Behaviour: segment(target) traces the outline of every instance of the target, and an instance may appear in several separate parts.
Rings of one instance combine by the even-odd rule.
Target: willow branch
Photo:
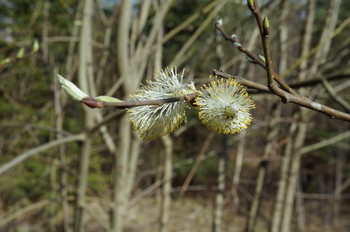
[[[236,77],[222,71],[214,70],[213,71],[213,75],[224,78],[233,78],[239,83],[249,88],[255,89],[261,91],[276,95],[281,98],[284,103],[293,103],[298,105],[324,114],[328,116],[332,119],[338,119],[344,121],[350,122],[350,114],[348,114],[338,110],[332,108],[313,101],[305,97],[293,95],[281,89],[277,91],[273,91],[268,87],[264,85],[251,81],[245,79],[241,77]]]
[[[269,46],[269,41],[270,31],[269,22],[266,16],[264,19],[264,23],[262,35],[261,36],[263,44],[263,48],[265,56],[266,61],[265,62],[266,70],[267,74],[268,86],[270,90],[274,91],[278,91],[278,88],[274,80],[274,78],[272,72],[272,63],[270,51]]]
[[[267,66],[266,68],[265,62],[252,52],[242,45],[239,41],[238,37],[235,35],[230,36],[225,32],[220,23],[216,22],[215,25],[216,30],[223,36],[225,40],[230,42],[234,44],[240,52],[241,52],[247,56],[249,62],[253,64],[257,64],[258,65],[266,70]],[[286,90],[290,93],[295,94],[293,95],[298,95],[284,80],[280,78],[278,74],[275,71],[271,70],[272,74],[274,78],[278,83],[280,85]]]
[[[81,102],[91,108],[98,108],[113,107],[121,109],[148,105],[153,106],[159,106],[168,103],[176,102],[181,101],[185,101],[191,103],[198,95],[198,93],[192,93],[190,94],[162,99],[151,100],[139,101],[132,101],[110,102],[106,102],[100,101],[95,98],[89,96],[82,99]]]
[[[336,92],[329,82],[325,79],[323,79],[322,82],[324,87],[328,93],[333,99],[336,102],[341,106],[349,113],[350,111],[350,105],[349,103],[339,96],[338,96]]]
[[[323,80],[325,80],[329,82],[333,81],[346,79],[350,79],[350,72],[343,74],[337,74],[324,77],[318,77],[308,80],[298,82],[290,84],[291,87],[293,88],[297,88],[314,86],[318,84],[322,84]]]
[[[348,131],[343,133],[342,133],[328,139],[306,146],[300,149],[300,153],[303,154],[328,146],[332,145],[341,141],[349,138],[350,136],[350,131]]]
[[[49,142],[40,146],[34,148],[17,156],[17,157],[6,163],[1,166],[0,167],[0,175],[3,174],[15,166],[24,161],[32,156],[49,149],[56,146],[67,143],[77,141],[82,141],[86,138],[86,134],[76,134],[78,135],[73,135],[69,136]]]

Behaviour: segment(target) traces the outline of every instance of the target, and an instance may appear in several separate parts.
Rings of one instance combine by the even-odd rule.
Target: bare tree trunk
[[[79,60],[79,83],[80,87],[84,92],[91,93],[91,86],[93,78],[91,70],[93,61],[92,58],[92,27],[91,22],[93,11],[93,0],[85,0],[84,10],[80,35]],[[75,212],[75,218],[74,231],[79,232],[84,231],[83,225],[84,221],[84,211],[87,183],[89,163],[91,147],[91,138],[87,137],[83,143],[81,149],[79,169],[77,196]],[[93,112],[89,109],[85,109],[85,128],[92,128],[93,124]]]
[[[247,132],[243,131],[238,135],[239,137],[239,139],[237,151],[235,166],[234,174],[232,179],[232,183],[233,187],[232,186],[233,202],[234,208],[235,208],[237,212],[239,205],[238,186],[240,181],[241,171],[242,173],[243,158],[245,145],[246,137],[246,133]]]
[[[55,159],[53,163],[50,168],[50,185],[51,190],[50,195],[50,199],[57,199],[58,197],[58,193],[57,195],[58,190],[58,186],[56,182],[57,180],[57,171],[58,161]],[[53,231],[57,230],[55,229],[57,222],[57,204],[51,204],[49,207],[49,231],[53,232]]]
[[[50,1],[43,1],[43,15],[42,38],[42,44],[41,44],[43,55],[43,59],[46,64],[50,64],[49,57],[48,53],[49,51],[48,41],[49,33],[49,29],[50,7]],[[58,197],[58,186],[56,182],[57,180],[57,171],[58,173],[57,166],[58,162],[56,158],[50,168],[50,183],[51,187],[50,196],[51,199],[57,199]],[[57,223],[57,216],[56,218],[58,208],[56,204],[51,204],[48,209],[49,213],[49,230],[51,231],[55,231],[55,227]],[[58,91],[59,90],[54,89],[56,90],[56,95]]]
[[[297,228],[300,232],[304,231],[305,225],[305,219],[304,206],[303,191],[302,184],[300,178],[298,178],[296,197],[296,205],[297,223]],[[299,175],[300,177],[300,174]]]
[[[131,28],[132,6],[132,1],[127,0],[123,0],[121,4],[117,38],[117,44],[118,66],[120,77],[123,82],[124,93],[126,97],[135,92],[138,87],[147,66],[148,61],[159,31],[162,26],[163,20],[171,1],[162,1],[158,6],[150,32],[145,41],[138,41],[134,38],[141,36],[142,29],[145,25],[145,15],[149,13],[150,1],[144,1],[138,18],[134,17],[133,24]],[[127,204],[132,188],[139,154],[140,138],[131,136],[131,125],[127,117],[123,116],[119,127],[120,141],[118,151],[116,155],[114,189],[113,188],[114,201],[114,205],[112,221],[112,227],[114,232],[121,232],[123,229],[123,222]],[[113,86],[109,92],[113,94],[117,87]]]
[[[215,208],[214,217],[213,232],[221,232],[223,229],[222,220],[224,203],[225,181],[226,169],[226,165],[228,145],[228,140],[227,135],[224,135],[222,139],[223,143],[223,148],[222,152],[219,153],[218,168],[218,176],[217,181],[218,187],[215,200]]]
[[[65,232],[69,232],[70,231],[69,222],[69,208],[67,196],[67,177],[66,173],[64,169],[60,169],[59,174],[60,172],[60,190],[61,204],[63,221],[62,223],[62,227]],[[54,86],[55,91],[54,92],[55,113],[56,125],[56,129],[58,132],[62,131],[63,127],[63,119],[64,117],[62,108],[61,95],[61,91],[59,91],[58,87],[57,78],[54,78],[55,81]],[[64,146],[63,144],[59,146],[59,160],[62,167],[66,164],[66,155],[65,144]],[[57,133],[55,138],[59,139],[63,138],[63,137],[62,133]],[[54,76],[56,77],[57,72],[57,68],[54,68]]]
[[[279,189],[280,193],[282,194],[281,199],[283,195],[283,204],[281,207],[282,212],[278,219],[276,219],[278,222],[281,221],[281,225],[275,224],[273,225],[272,230],[274,232],[285,230],[289,231],[290,219],[287,219],[286,213],[288,209],[292,210],[292,204],[288,198],[288,192],[290,189],[288,188],[290,179],[291,170],[287,179],[280,182]],[[308,14],[307,16],[305,29],[303,37],[302,44],[301,57],[305,56],[310,50],[311,41],[312,35],[312,31],[315,13],[315,0],[309,0],[307,10]],[[290,170],[294,161],[295,163],[297,158],[295,152],[295,146],[292,145],[292,139],[287,145],[286,151],[284,159],[288,159],[291,164],[283,164],[285,165],[289,165]],[[300,66],[301,70],[298,74],[298,79],[302,80],[306,79],[307,75],[307,70],[306,72],[307,64],[307,59],[302,61]],[[291,152],[294,152],[294,157],[289,158]],[[283,172],[286,173],[287,171],[283,165]],[[296,115],[294,119],[298,118]],[[283,179],[285,176],[283,173]],[[286,222],[289,225],[285,225]],[[298,138],[297,134],[295,137]],[[286,152],[288,148],[288,153]],[[285,190],[281,188],[286,188]],[[294,163],[294,167],[296,164]],[[291,217],[290,212],[289,215]],[[300,128],[297,129],[300,130]],[[284,161],[287,162],[287,160]],[[288,222],[285,221],[288,220]]]
[[[289,175],[285,201],[284,208],[284,212],[281,225],[281,232],[289,232],[290,230],[293,207],[294,198],[299,174],[300,164],[301,153],[299,153],[299,151],[302,146],[303,145],[306,134],[307,128],[307,124],[305,123],[299,123],[294,145],[293,146],[293,154],[291,162],[290,175]]]
[[[273,118],[270,120],[269,131],[266,144],[263,155],[262,160],[259,167],[258,176],[256,182],[255,191],[251,207],[245,230],[246,232],[250,232],[254,231],[255,226],[259,209],[261,204],[261,200],[263,193],[263,188],[265,183],[268,165],[275,141],[278,134],[279,129],[276,125],[279,121],[280,114],[281,110],[281,106],[279,103],[274,110],[273,114]]]
[[[225,135],[222,138],[223,145],[223,149],[219,154],[218,162],[217,179],[217,184],[218,188],[216,193],[215,202],[213,230],[213,232],[221,232],[222,230],[222,222],[224,202],[225,183],[226,167],[227,154],[228,144],[228,137],[229,136]],[[224,55],[222,46],[219,41],[223,39],[222,38],[218,36],[215,37],[216,41],[218,45],[216,47],[216,53],[218,64],[220,68],[223,62],[223,55]]]
[[[71,224],[72,220],[70,220],[70,213],[68,201],[67,182],[67,175],[65,170],[61,168],[60,173],[60,189],[62,213],[63,220],[62,225],[63,231],[68,232],[72,231]],[[55,81],[55,97],[54,95],[55,103],[55,111],[56,127],[57,131],[62,131],[63,121],[64,117],[62,108],[67,98],[66,95],[61,96],[61,93],[58,89],[57,78],[54,78]],[[74,70],[72,70],[74,57],[75,56],[74,51],[77,43],[73,39],[69,43],[68,53],[66,63],[66,68],[65,70],[68,76],[71,77]],[[85,1],[80,1],[77,7],[77,12],[75,18],[71,36],[73,38],[77,38],[79,35],[80,23],[76,23],[81,21],[84,2]],[[66,163],[66,152],[65,145],[61,144],[59,147],[59,151],[60,163],[63,167]],[[57,133],[56,138],[61,140],[64,136],[60,133]],[[54,69],[54,77],[55,77],[58,72],[57,69]],[[73,222],[76,223],[75,219]]]
[[[114,183],[113,194],[114,204],[112,222],[112,232],[123,232],[123,224],[126,205],[126,188],[127,173],[128,157],[130,152],[131,136],[131,125],[126,115],[124,115],[120,122],[119,130],[120,140],[118,145],[119,147],[115,156],[114,175]],[[132,6],[132,1],[124,0],[121,3],[117,37],[117,63],[120,75],[122,77],[126,76],[130,72],[129,67],[129,42],[128,44]],[[124,89],[127,96],[129,95],[130,89],[128,83],[124,81]]]
[[[287,180],[287,173],[289,169],[290,162],[291,148],[291,143],[287,143],[287,145],[284,152],[284,156],[282,158],[282,162],[280,172],[280,178],[278,183],[278,187],[273,214],[271,226],[270,231],[275,232],[279,232],[280,224],[282,216],[282,208],[285,195],[285,188]],[[280,4],[281,12],[280,21],[279,46],[280,59],[279,60],[279,67],[278,69],[279,73],[283,73],[286,71],[288,63],[288,53],[287,46],[288,32],[288,28],[286,22],[288,14],[289,5],[287,0],[282,0]],[[291,135],[295,132],[296,126],[295,123],[291,125],[289,134]],[[288,139],[291,140],[291,137]]]
[[[169,232],[169,220],[171,200],[171,193],[173,169],[172,161],[173,149],[173,144],[172,140],[170,136],[165,136],[161,139],[164,145],[164,154],[165,152],[164,164],[163,187],[161,203],[160,212],[160,232]],[[162,66],[162,59],[163,47],[162,43],[163,35],[163,28],[160,28],[157,35],[156,48],[154,59],[154,70],[161,70]],[[143,18],[141,14],[141,20]],[[143,22],[140,23],[143,24]]]
[[[298,174],[300,167],[300,161],[302,153],[301,154],[300,150],[303,146],[306,135],[307,129],[307,124],[312,114],[310,111],[306,111],[305,109],[301,109],[301,122],[299,123],[297,135],[294,142],[293,146],[293,150],[294,154],[292,159],[291,168],[287,189],[282,224],[281,232],[289,232],[291,227],[291,221],[293,209],[293,204],[296,191],[297,181],[299,175]],[[317,51],[310,70],[306,74],[302,71],[298,78],[299,79],[305,78],[307,76],[314,76],[317,74],[319,66],[326,61],[326,58],[329,51],[331,40],[328,39],[328,36],[333,32],[336,25],[341,0],[331,0],[330,5],[325,22],[322,33],[319,43],[323,45],[321,49]],[[306,26],[306,31],[303,39],[303,43],[302,54],[307,54],[309,50],[309,47],[311,32],[309,31],[313,21],[313,15],[315,4],[314,0],[310,0],[308,8],[309,15],[308,17]],[[306,67],[306,64],[303,65]]]
[[[165,150],[165,156],[164,175],[163,194],[163,198],[161,216],[161,224],[160,231],[163,232],[168,232],[169,230],[169,225],[168,227],[169,221],[170,208],[171,200],[171,191],[172,169],[172,162],[173,144],[171,139],[168,135],[162,138]]]
[[[72,30],[71,35],[71,37],[76,38],[79,36],[80,23],[82,16],[83,11],[82,8],[84,4],[84,1],[79,1],[79,3],[77,7],[76,13]],[[65,67],[65,71],[71,75],[68,76],[71,76],[73,72],[72,67],[73,69],[74,57],[74,52],[76,45],[75,41],[71,40],[69,43],[68,50],[67,58]]]
[[[346,163],[345,156],[344,152],[342,150],[338,150],[337,153],[335,169],[335,189],[334,193],[333,212],[333,223],[337,229],[338,227],[339,229],[340,222],[339,217],[340,219],[340,208],[342,196],[341,191],[340,191],[342,183],[343,177],[343,164]]]
[[[48,56],[48,50],[49,52],[48,45],[49,25],[50,4],[50,1],[46,1],[44,0],[44,8],[43,17],[44,17],[42,33],[42,42],[43,60],[44,58],[45,62],[48,62],[49,57]]]
[[[114,176],[114,187],[113,191],[114,197],[114,205],[112,223],[112,232],[123,232],[123,227],[124,215],[126,192],[125,185],[126,187],[127,169],[127,159],[129,154],[131,131],[130,124],[127,116],[123,116],[120,122],[120,128],[119,132],[121,136],[119,143],[119,148],[115,158],[115,168],[113,176]]]
[[[312,74],[316,74],[319,66],[324,63],[325,63],[327,59],[327,55],[329,52],[331,41],[328,37],[334,30],[336,26],[339,11],[341,2],[341,0],[331,0],[329,6],[326,19],[325,21],[325,25],[323,26],[323,30],[320,39],[319,44],[323,44],[323,45],[319,51],[315,54],[313,65],[311,66],[310,73]]]
[[[284,155],[282,159],[282,162],[280,172],[280,176],[278,184],[278,189],[276,197],[274,209],[273,213],[271,229],[270,231],[273,232],[280,232],[281,222],[283,214],[283,208],[285,200],[287,181],[288,183],[288,177],[290,162],[291,161],[292,143],[288,142],[285,148]],[[290,141],[292,141],[292,137],[294,134],[297,128],[297,123],[293,122],[290,127],[288,135],[289,134],[290,135],[288,139]]]
[[[219,11],[225,6],[228,1],[229,0],[223,0],[218,2],[218,3],[215,7],[205,19],[201,24],[199,27],[193,34],[184,44],[180,50],[178,51],[173,60],[172,60],[170,65],[181,65],[185,60],[186,55],[185,55],[199,36],[206,28],[209,24],[213,22],[214,18],[217,17]]]
[[[184,183],[181,188],[179,195],[179,199],[181,199],[184,195],[193,178],[199,167],[201,163],[205,158],[205,155],[208,149],[211,142],[215,135],[212,131],[211,133],[209,133],[205,140],[201,149],[194,163],[185,180]]]

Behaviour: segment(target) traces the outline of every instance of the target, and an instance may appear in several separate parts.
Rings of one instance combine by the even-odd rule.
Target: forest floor
[[[204,196],[196,195],[186,196],[180,199],[173,199],[171,203],[171,208],[169,218],[169,228],[168,232],[211,232],[214,218],[214,195],[208,195]],[[160,231],[160,196],[153,196],[151,197],[145,197],[133,203],[133,198],[131,201],[124,224],[125,227],[124,232],[155,232]],[[328,223],[326,219],[321,220],[319,207],[309,202],[307,206],[307,211],[305,214],[305,226],[302,232],[329,232],[333,231],[342,232],[346,232],[350,231],[350,222],[346,216],[349,212],[343,211],[338,223]],[[0,227],[0,232],[25,231],[31,232],[46,231],[42,228],[48,228],[47,221],[42,219],[47,217],[48,211],[42,208],[41,210],[31,210],[21,214],[15,215],[16,220],[4,227]],[[94,198],[87,198],[85,218],[85,226],[86,232],[103,232],[108,231],[109,213],[107,204],[100,199]],[[226,204],[223,214],[222,223],[222,232],[243,232],[245,227],[248,212],[241,212],[243,207],[238,211]],[[254,232],[267,232],[269,227],[269,222],[272,212],[270,212],[271,204],[265,201],[262,206],[261,215],[259,215]],[[62,215],[57,214],[55,220],[58,224]],[[50,231],[62,231],[62,228],[57,228]],[[291,232],[300,231],[292,227]],[[50,206],[46,203],[45,209]],[[296,217],[293,224],[296,225]]]

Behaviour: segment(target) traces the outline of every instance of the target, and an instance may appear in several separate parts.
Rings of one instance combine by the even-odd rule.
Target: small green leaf
[[[66,92],[69,95],[75,99],[79,101],[80,101],[84,98],[89,96],[81,90],[74,84],[68,80],[66,79],[62,76],[58,74],[57,74],[59,82],[61,83],[62,87]]]

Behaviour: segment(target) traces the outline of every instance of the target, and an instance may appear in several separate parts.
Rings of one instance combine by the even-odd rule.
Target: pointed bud
[[[217,21],[216,19],[215,25],[218,26],[222,26],[223,22],[223,20],[222,19],[218,19]]]
[[[255,0],[248,0],[247,3],[248,7],[251,11],[255,10]]]
[[[75,99],[79,101],[80,101],[84,98],[89,96],[81,90],[75,85],[73,83],[66,79],[62,76],[58,74],[57,75],[58,77],[63,89],[67,92],[66,93]]]
[[[16,57],[19,59],[20,59],[24,57],[24,48],[23,47],[21,48],[20,49],[18,52]]]
[[[263,27],[264,35],[268,36],[270,33],[269,21],[267,15],[265,18],[264,16],[263,23]]]
[[[259,58],[265,63],[266,63],[266,60],[264,56],[260,55],[259,54]]]
[[[0,65],[10,63],[11,61],[11,59],[10,58],[6,58],[2,60],[0,60]]]
[[[39,49],[39,42],[36,40],[35,39],[32,49],[32,53],[36,53]]]

